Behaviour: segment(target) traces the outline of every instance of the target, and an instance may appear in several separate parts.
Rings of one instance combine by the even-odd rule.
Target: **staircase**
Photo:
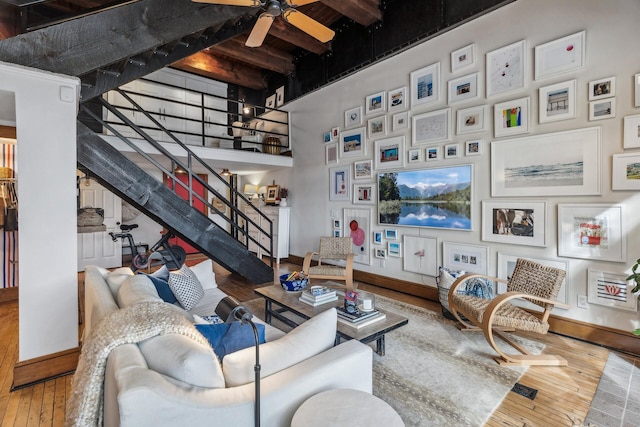
[[[183,200],[169,188],[140,168],[82,122],[78,121],[77,158],[80,167],[88,171],[104,186],[229,270],[237,273],[254,283],[273,282],[273,258],[268,265],[247,250],[249,241],[248,226],[259,228],[232,202],[246,198],[230,185],[231,201],[199,178],[194,169],[205,170],[209,176],[229,184],[175,137],[171,137],[184,152],[175,158],[162,146],[101,98],[102,94],[249,29],[255,21],[256,10],[245,8],[203,6],[187,1],[163,0],[142,0],[128,3],[99,14],[84,16],[1,41],[0,46],[3,61],[79,77],[82,83],[81,96],[81,113],[118,135],[102,118],[87,106],[87,101],[95,99],[126,123],[134,128],[140,139],[120,138],[146,160],[172,179],[172,186],[183,186],[189,193],[188,201]],[[209,193],[224,201],[231,214],[224,217],[230,225],[230,234],[188,203],[198,198],[210,210],[223,213],[192,191],[191,182],[200,181]],[[190,176],[187,186],[175,177],[174,171],[178,165]],[[268,248],[255,241],[266,253],[273,254],[272,242]],[[155,119],[147,115],[157,126],[167,132]],[[267,236],[272,236],[272,230],[262,230]]]

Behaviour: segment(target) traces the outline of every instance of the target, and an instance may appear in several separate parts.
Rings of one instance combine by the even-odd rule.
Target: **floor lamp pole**
[[[254,380],[255,388],[254,410],[255,422],[255,427],[260,427],[260,387],[261,367],[259,357],[259,340],[257,328],[252,320],[247,320],[253,329],[255,341],[255,350],[256,352],[254,369],[255,375],[255,382]]]

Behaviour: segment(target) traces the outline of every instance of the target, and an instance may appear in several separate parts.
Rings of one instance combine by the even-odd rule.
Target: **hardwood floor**
[[[553,334],[542,337],[531,335],[532,339],[538,339],[546,344],[545,352],[561,354],[569,361],[569,367],[530,367],[519,382],[524,385],[535,388],[538,392],[534,401],[512,392],[508,395],[486,423],[488,427],[507,426],[575,426],[582,425],[609,353],[607,349]],[[64,426],[64,420],[66,397],[69,392],[71,376],[62,377],[11,392],[12,374],[18,351],[18,304],[14,302],[0,303],[0,427],[19,426]],[[258,286],[248,284],[238,275],[230,273],[216,265],[214,269],[219,287],[240,301],[257,298],[253,290]],[[435,311],[441,310],[438,303],[420,298],[360,283],[359,288]],[[300,266],[283,262],[278,268],[274,280],[281,274],[299,269]],[[196,263],[201,258],[189,257],[188,264]]]

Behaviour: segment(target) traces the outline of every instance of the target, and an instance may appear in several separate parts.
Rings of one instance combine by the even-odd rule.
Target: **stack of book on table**
[[[332,289],[324,287],[317,287],[315,286],[310,289],[304,290],[299,298],[300,301],[313,306],[317,306],[331,302],[336,301],[338,298],[336,291]]]
[[[358,310],[354,313],[349,313],[342,307],[337,307],[338,321],[358,329],[376,322],[385,319],[387,315],[376,310],[368,311]]]

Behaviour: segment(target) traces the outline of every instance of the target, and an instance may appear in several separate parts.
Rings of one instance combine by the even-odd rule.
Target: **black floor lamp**
[[[241,305],[234,297],[227,296],[220,301],[215,310],[217,315],[226,322],[238,320],[243,324],[248,324],[253,328],[255,343],[255,363],[254,367],[255,377],[255,396],[254,405],[255,427],[260,427],[260,374],[261,368],[259,360],[259,340],[257,328],[252,320],[253,315],[249,309]]]

